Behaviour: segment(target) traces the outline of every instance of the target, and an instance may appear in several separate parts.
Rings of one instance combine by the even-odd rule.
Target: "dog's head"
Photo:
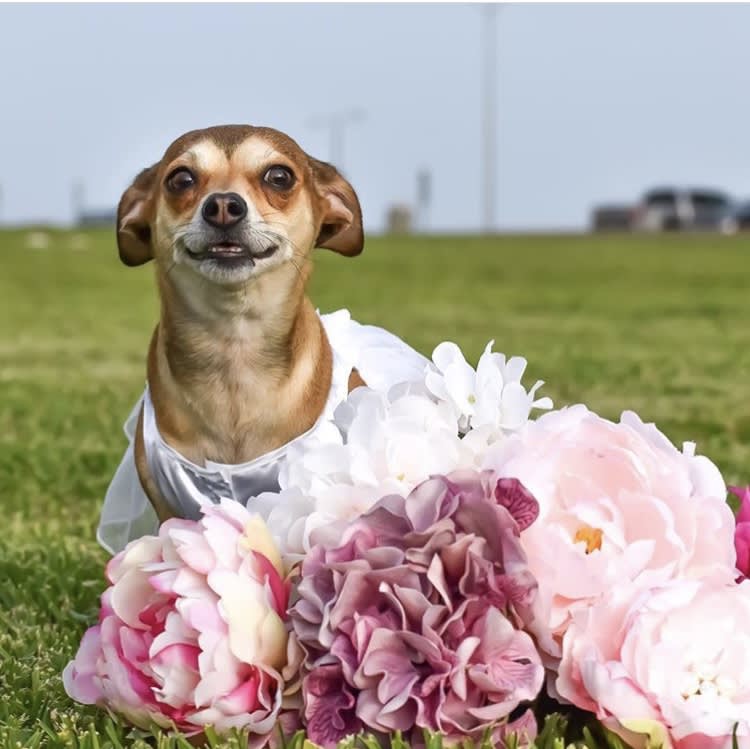
[[[117,238],[120,257],[126,265],[139,265],[153,258],[164,268],[180,267],[215,283],[233,285],[247,283],[257,276],[289,264],[304,262],[314,247],[326,247],[348,256],[360,253],[363,246],[362,218],[358,199],[351,185],[330,165],[310,157],[289,137],[271,128],[244,126],[218,126],[186,133],[171,144],[159,162],[140,173],[120,199],[117,217]]]

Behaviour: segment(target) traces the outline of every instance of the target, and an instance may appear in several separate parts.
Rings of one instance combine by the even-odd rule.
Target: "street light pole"
[[[481,137],[480,141],[481,179],[481,210],[482,230],[486,233],[491,233],[496,230],[497,168],[497,38],[496,22],[498,3],[487,3],[482,6],[480,42],[482,63],[481,74]]]

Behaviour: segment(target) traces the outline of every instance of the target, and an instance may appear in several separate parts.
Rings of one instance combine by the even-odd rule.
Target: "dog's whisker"
[[[268,230],[267,235],[275,240],[279,243],[286,243],[293,249],[293,257],[296,256],[300,258],[304,258],[306,254],[293,240],[273,230]]]
[[[300,256],[304,256],[305,252],[291,239],[274,230],[269,228],[270,229],[266,229],[266,233],[278,241],[288,243],[294,250],[298,252]],[[268,223],[277,224],[283,228],[284,224],[280,222],[266,222]]]

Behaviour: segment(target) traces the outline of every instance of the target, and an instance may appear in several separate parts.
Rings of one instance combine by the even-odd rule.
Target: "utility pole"
[[[354,110],[344,110],[316,116],[310,119],[309,126],[315,128],[327,128],[329,132],[329,162],[338,168],[343,170],[344,158],[344,137],[346,128],[350,125],[362,122],[365,118],[365,112],[359,108]]]
[[[422,169],[417,172],[417,199],[416,228],[421,233],[426,233],[429,227],[429,211],[432,193],[432,177],[431,172],[427,169]]]
[[[481,103],[480,107],[481,129],[480,147],[482,231],[490,234],[496,230],[497,173],[497,90],[498,86],[497,63],[497,35],[496,20],[499,7],[498,3],[487,3],[482,6],[480,34],[481,62]]]

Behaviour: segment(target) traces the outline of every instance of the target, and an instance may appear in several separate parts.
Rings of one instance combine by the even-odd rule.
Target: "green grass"
[[[750,479],[750,408],[748,402],[750,359],[750,239],[711,236],[633,237],[531,237],[372,239],[360,259],[348,259],[320,251],[311,295],[323,311],[348,305],[356,319],[388,327],[427,354],[442,339],[456,340],[474,361],[491,337],[499,350],[528,357],[530,378],[541,378],[557,405],[582,401],[609,418],[630,407],[660,425],[675,442],[691,439],[719,465],[730,483]],[[76,236],[54,232],[48,249],[28,249],[26,232],[0,234],[0,495],[3,510],[0,538],[0,747],[145,745],[98,711],[74,706],[64,694],[58,674],[74,653],[85,626],[95,618],[105,556],[95,543],[94,531],[103,494],[125,446],[121,425],[143,386],[145,351],[157,310],[151,268],[128,269],[119,264],[109,231]]]

